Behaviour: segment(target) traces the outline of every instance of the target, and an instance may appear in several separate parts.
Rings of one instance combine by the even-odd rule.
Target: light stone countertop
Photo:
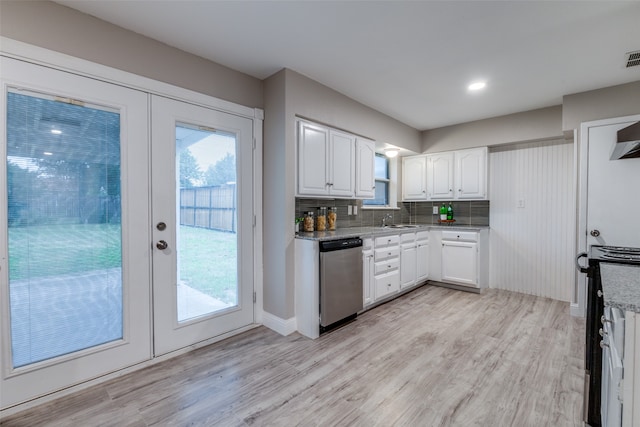
[[[356,237],[371,237],[383,235],[397,234],[420,231],[427,231],[432,229],[451,230],[477,231],[490,228],[487,226],[461,225],[428,225],[412,224],[418,227],[404,228],[397,228],[389,227],[385,228],[379,227],[354,227],[338,229],[334,231],[296,232],[296,238],[301,239],[321,241],[333,240]]]
[[[604,301],[605,305],[618,308],[624,310],[640,313],[640,266],[601,262],[600,267]]]

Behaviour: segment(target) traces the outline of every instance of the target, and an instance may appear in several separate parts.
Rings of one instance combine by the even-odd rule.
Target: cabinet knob
[[[613,323],[613,321],[608,319],[606,319],[604,315],[602,315],[600,321],[601,319],[601,323],[604,325],[606,322]]]
[[[610,347],[609,344],[605,343],[604,341],[600,341],[600,347],[604,349],[604,347],[608,347],[608,348]]]
[[[599,297],[603,297],[603,292],[600,290],[597,291],[597,296]]]
[[[605,332],[604,332],[603,328],[600,328],[599,331],[599,335],[602,337],[604,337],[605,335],[609,335]]]

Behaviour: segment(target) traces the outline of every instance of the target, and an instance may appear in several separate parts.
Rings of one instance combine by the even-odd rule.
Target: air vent
[[[633,51],[635,52],[630,52],[626,53],[626,68],[637,66],[640,66],[640,51]]]

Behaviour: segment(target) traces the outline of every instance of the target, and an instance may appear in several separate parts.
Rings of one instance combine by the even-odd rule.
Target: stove
[[[589,257],[590,260],[595,259],[602,261],[617,262],[628,264],[640,264],[640,248],[608,246],[597,246],[595,245],[591,247]]]
[[[600,263],[604,262],[609,263],[640,265],[640,248],[596,245],[592,245],[587,253],[580,253],[576,259],[576,265],[579,271],[587,274],[588,279],[587,292],[586,333],[585,370],[585,385],[584,420],[588,426],[601,427],[601,415],[600,411],[602,383],[602,351],[600,347],[601,336],[599,332],[602,327],[601,318],[604,313],[604,301],[602,295],[602,284],[600,274]],[[579,260],[586,257],[588,261],[587,267],[580,265]]]

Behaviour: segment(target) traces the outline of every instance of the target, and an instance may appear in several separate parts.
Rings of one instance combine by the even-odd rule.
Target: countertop
[[[640,266],[610,263],[604,263],[600,262],[600,267],[604,301],[605,305],[622,309],[623,310],[640,313]]]
[[[377,227],[354,227],[338,229],[334,231],[296,232],[296,238],[301,239],[321,241],[332,240],[355,237],[370,237],[382,235],[398,234],[410,232],[423,231],[427,231],[432,229],[451,230],[478,231],[485,229],[489,229],[489,226],[457,225],[420,225],[416,224],[416,227],[409,228]]]

